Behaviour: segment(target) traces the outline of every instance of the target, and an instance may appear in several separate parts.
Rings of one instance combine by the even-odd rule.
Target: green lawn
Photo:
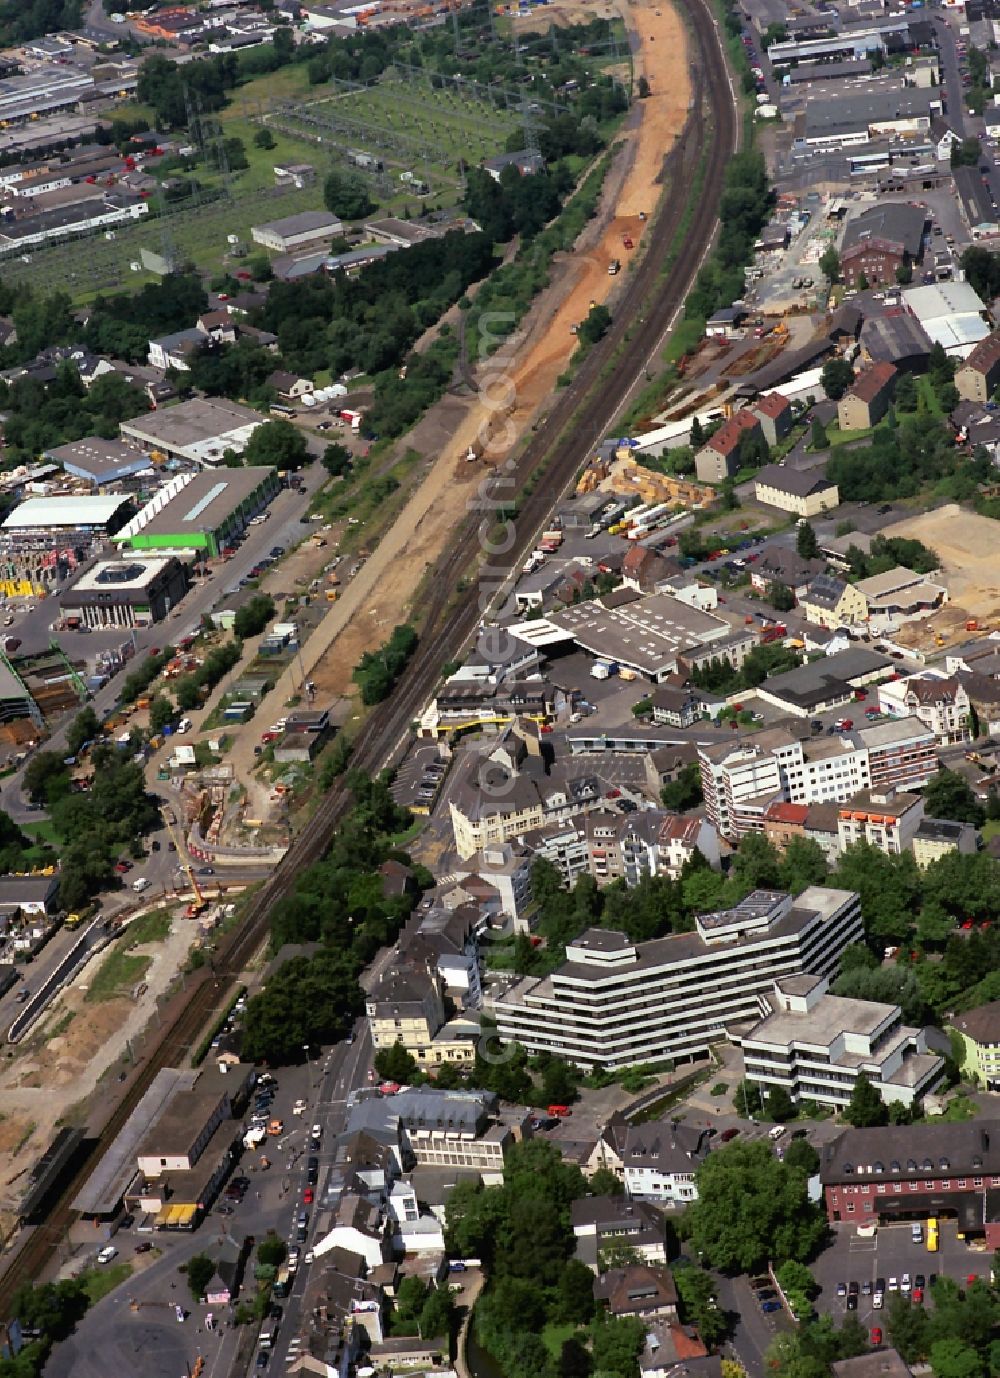
[[[149,956],[131,955],[122,948],[114,951],[104,960],[90,984],[85,997],[88,1002],[95,1003],[129,995],[133,987],[142,980],[152,961]]]
[[[992,819],[988,819],[983,825],[980,831],[984,841],[988,841],[993,836],[1000,832],[1000,820]]]
[[[827,438],[829,447],[834,448],[838,446],[855,442],[870,437],[873,432],[873,428],[866,428],[848,431],[843,431],[834,422],[827,427]]]
[[[147,943],[163,941],[169,935],[171,924],[171,914],[167,908],[152,911],[137,918],[128,925],[122,947],[122,951],[129,951],[136,947]]]
[[[129,1278],[133,1271],[133,1265],[128,1262],[116,1262],[106,1266],[100,1266],[86,1271],[80,1275],[80,1280],[83,1284],[90,1306],[94,1305]]]
[[[577,1328],[575,1324],[571,1323],[556,1324],[550,1323],[543,1328],[541,1336],[543,1344],[553,1359],[558,1361],[563,1343],[574,1335]]]
[[[917,392],[925,411],[931,415],[939,418],[944,415],[943,411],[929,376],[925,375],[917,378]]]
[[[57,845],[60,841],[53,824],[51,820],[46,819],[34,822],[25,823],[20,825],[22,831],[28,836],[46,844]]]

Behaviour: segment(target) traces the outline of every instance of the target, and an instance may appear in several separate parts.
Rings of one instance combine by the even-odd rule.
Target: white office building
[[[760,1085],[764,1093],[781,1086],[796,1103],[804,1099],[840,1108],[848,1104],[860,1074],[864,1073],[886,1103],[911,1105],[941,1080],[945,1061],[927,1048],[926,1031],[904,1026],[899,1006],[829,995],[827,978],[801,974],[777,979],[771,993],[759,998],[763,1018],[742,1039],[746,1079]]]
[[[548,977],[522,979],[494,1003],[494,1015],[502,1040],[521,1043],[530,1053],[551,1052],[581,1066],[611,1068],[704,1055],[712,1043],[729,1036],[734,1025],[759,1019],[759,995],[770,991],[777,977],[806,972],[829,977],[837,972],[842,948],[863,938],[858,894],[814,885],[795,899],[783,892],[754,891],[732,909],[697,917],[696,930],[636,945],[620,932],[591,928],[566,947],[566,962]]]

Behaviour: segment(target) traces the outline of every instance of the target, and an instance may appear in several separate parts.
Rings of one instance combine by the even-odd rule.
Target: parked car
[[[873,1347],[880,1346],[883,1342],[883,1333],[881,1327],[873,1326],[870,1332],[870,1342]]]
[[[97,1256],[97,1262],[101,1265],[108,1265],[118,1254],[118,1249],[111,1245],[108,1245],[101,1249]]]

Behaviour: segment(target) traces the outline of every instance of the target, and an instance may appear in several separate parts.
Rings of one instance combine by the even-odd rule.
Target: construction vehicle
[[[180,846],[170,818],[164,813],[164,822],[171,840],[175,852],[190,881],[195,900],[185,908],[185,918],[190,919],[197,918],[206,908],[208,903],[200,888],[196,875],[186,854]]]

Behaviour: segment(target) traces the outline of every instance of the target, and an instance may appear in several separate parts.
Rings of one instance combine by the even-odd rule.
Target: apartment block
[[[761,1020],[742,1037],[746,1078],[767,1092],[780,1086],[796,1103],[805,1099],[840,1108],[846,1106],[863,1072],[886,1103],[913,1104],[937,1084],[944,1072],[944,1059],[928,1050],[925,1031],[904,1027],[899,1006],[829,995],[827,978],[802,974],[778,978],[769,994],[760,997]]]
[[[838,839],[840,850],[864,842],[890,855],[899,854],[911,848],[923,817],[924,801],[920,796],[892,791],[883,792],[863,791],[840,810],[838,821]]]
[[[566,823],[526,834],[519,840],[536,855],[555,864],[569,885],[581,874],[588,873],[601,885],[621,878],[631,887],[647,876],[664,875],[677,879],[684,866],[699,853],[715,869],[720,865],[719,837],[713,825],[703,818],[681,816],[660,810],[645,810],[629,814],[605,809],[568,819]]]
[[[777,803],[793,804],[844,803],[867,788],[883,794],[892,789],[920,788],[937,769],[934,735],[921,722],[911,719],[843,732],[836,736],[803,741],[782,728],[767,730],[741,741],[718,743],[698,750],[707,817],[724,837],[738,837],[749,831],[765,831],[770,807]]]
[[[566,962],[548,977],[522,979],[493,1003],[500,1038],[521,1044],[532,1053],[548,1051],[584,1067],[618,1068],[639,1063],[705,1055],[711,1043],[727,1036],[734,1024],[759,1018],[758,996],[769,991],[778,977],[806,972],[829,976],[837,973],[842,948],[863,938],[858,894],[814,885],[795,898],[782,892],[754,891],[732,909],[698,916],[695,931],[637,944],[619,932],[590,928],[566,947]]]

